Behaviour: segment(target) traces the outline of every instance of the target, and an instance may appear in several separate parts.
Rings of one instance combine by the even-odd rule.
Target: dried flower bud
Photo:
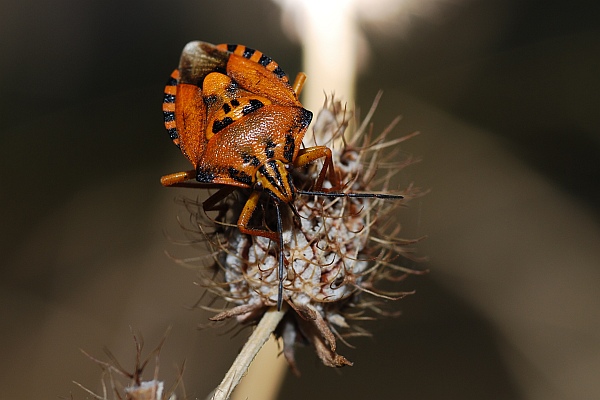
[[[103,371],[102,384],[102,395],[96,393],[76,382],[74,383],[81,388],[95,399],[107,400],[112,399],[143,400],[176,400],[177,396],[174,392],[180,382],[184,367],[180,370],[177,382],[165,394],[164,387],[164,382],[158,380],[159,364],[159,356],[166,337],[166,335],[156,348],[148,355],[142,359],[142,354],[144,343],[140,335],[134,335],[134,339],[136,350],[135,366],[133,372],[129,372],[123,368],[114,355],[107,348],[105,351],[111,362],[104,362],[82,351],[85,355],[101,367]],[[155,364],[154,375],[154,379],[147,381],[142,380],[142,375],[146,366],[153,357]]]

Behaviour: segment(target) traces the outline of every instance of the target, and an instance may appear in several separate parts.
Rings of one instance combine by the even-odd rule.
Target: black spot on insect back
[[[175,113],[172,111],[164,111],[163,113],[164,121],[166,122],[170,122],[175,120]]]
[[[277,77],[282,78],[286,76],[285,72],[278,66],[273,72]]]
[[[292,163],[293,159],[293,156],[295,148],[295,144],[293,135],[289,134],[287,134],[285,138],[284,152],[284,156],[285,160],[289,163]]]
[[[168,128],[168,133],[171,139],[174,140],[178,138],[179,137],[178,132],[176,128],[170,128],[169,130]]]
[[[238,182],[251,186],[252,182],[252,178],[247,174],[242,171],[237,170],[236,168],[231,167],[228,169],[228,173],[230,177],[230,178]]]
[[[312,120],[313,116],[312,112],[303,108],[301,110],[300,120],[299,122],[301,127],[304,128],[308,126]]]
[[[252,57],[256,50],[248,47],[246,47],[243,53],[243,57],[248,59]]]
[[[175,78],[171,76],[168,80],[166,84],[166,86],[176,86],[178,84],[178,80]]]
[[[196,173],[196,179],[198,182],[205,183],[210,183],[214,181],[215,176],[213,172],[209,170],[198,169]]]
[[[174,103],[176,98],[176,96],[172,94],[166,93],[164,93],[163,99],[163,103]]]
[[[217,133],[229,125],[233,123],[233,119],[229,117],[226,117],[221,120],[215,120],[213,124],[212,131],[215,135]]]
[[[260,160],[255,155],[251,155],[246,153],[244,154],[242,154],[242,160],[244,164],[249,164],[253,166],[259,166],[260,164]]]
[[[265,154],[268,159],[269,157],[269,159],[274,157],[275,153],[273,149],[277,146],[276,145],[273,141],[269,140],[265,142]]]
[[[262,107],[263,107],[264,104],[260,101],[256,99],[250,99],[248,104],[247,104],[243,107],[242,112],[243,115],[247,115],[253,112]]]
[[[273,60],[269,57],[263,54],[258,61],[258,63],[265,67],[270,64]]]
[[[204,96],[203,99],[205,105],[209,106],[217,102],[218,98],[217,95],[211,94],[213,95]]]

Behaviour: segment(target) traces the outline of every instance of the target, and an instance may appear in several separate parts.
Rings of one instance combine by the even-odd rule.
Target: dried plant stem
[[[288,371],[290,370],[286,357],[280,357],[284,344],[273,335],[272,335],[255,358],[244,378],[237,387],[231,397],[231,400],[268,399],[277,399],[282,387]]]
[[[233,391],[247,372],[250,365],[260,350],[267,341],[283,317],[286,311],[286,307],[282,307],[282,311],[277,311],[276,307],[271,307],[263,316],[255,329],[244,346],[220,384],[211,394],[208,399],[213,400],[225,400],[229,399]]]

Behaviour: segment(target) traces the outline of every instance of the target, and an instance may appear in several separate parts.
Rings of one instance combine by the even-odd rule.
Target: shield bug
[[[292,85],[277,63],[261,52],[242,45],[212,44],[196,41],[185,45],[178,67],[171,75],[164,92],[163,110],[165,125],[173,141],[192,164],[194,169],[162,176],[161,183],[165,186],[179,186],[221,189],[202,204],[205,210],[211,210],[218,202],[238,187],[252,190],[239,216],[237,227],[244,234],[265,237],[279,244],[278,287],[277,308],[282,308],[284,279],[283,228],[280,204],[286,203],[297,217],[294,202],[297,195],[314,195],[330,197],[356,197],[403,198],[401,195],[340,192],[341,187],[332,160],[331,150],[325,146],[302,147],[302,141],[312,118],[312,113],[304,108],[298,98],[306,75],[300,73]],[[275,205],[277,226],[275,232],[265,227],[250,227],[250,221],[261,200],[262,192],[267,193]],[[319,159],[323,159],[323,166],[311,191],[296,189],[290,172]],[[334,188],[325,190],[322,186],[326,176]]]

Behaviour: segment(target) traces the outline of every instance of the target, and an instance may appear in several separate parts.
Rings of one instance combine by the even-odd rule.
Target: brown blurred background
[[[593,2],[473,0],[434,2],[429,11],[398,18],[404,29],[385,33],[373,25],[364,26],[371,57],[357,85],[357,106],[365,111],[380,88],[385,94],[375,118],[375,129],[382,129],[398,114],[404,115],[394,137],[420,130],[423,134],[402,145],[404,150],[424,160],[403,172],[400,184],[411,182],[432,192],[402,211],[406,238],[428,235],[419,253],[429,256],[430,275],[404,281],[400,288],[418,293],[389,307],[403,312],[403,316],[365,324],[375,338],[351,341],[357,349],[339,348],[356,366],[335,371],[321,366],[309,348],[298,352],[302,378],[287,377],[280,399],[370,398],[439,399],[600,399],[600,112],[600,6]],[[0,5],[0,82],[2,123],[0,141],[2,278],[0,282],[1,337],[0,398],[87,398],[71,381],[100,390],[100,368],[79,352],[80,347],[102,359],[105,345],[130,369],[134,352],[129,326],[143,333],[149,351],[171,325],[173,329],[162,352],[161,376],[169,382],[176,374],[175,365],[187,360],[184,382],[190,398],[202,398],[217,384],[247,335],[211,329],[196,330],[211,314],[188,309],[202,293],[193,283],[196,273],[176,265],[164,252],[182,257],[201,253],[172,241],[185,238],[175,219],[186,215],[172,200],[185,191],[160,187],[159,176],[189,167],[163,129],[160,109],[164,82],[176,64],[181,50],[189,40],[241,43],[264,51],[293,76],[300,69],[301,51],[282,31],[279,7],[268,1],[26,1],[4,0]]]

